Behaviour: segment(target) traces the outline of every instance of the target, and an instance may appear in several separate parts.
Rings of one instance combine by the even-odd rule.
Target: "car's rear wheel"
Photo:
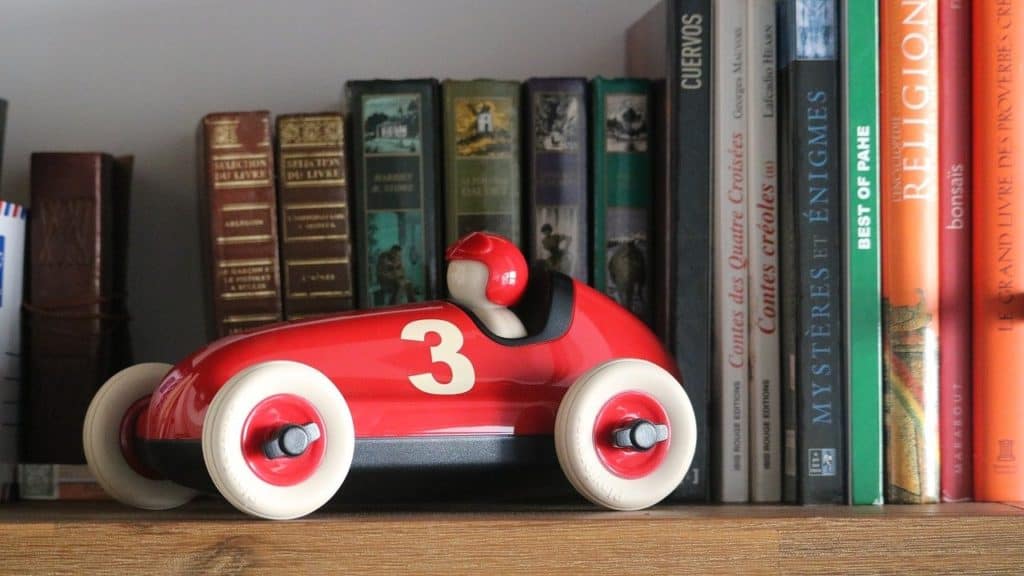
[[[340,488],[350,468],[354,450],[354,426],[347,402],[329,378],[310,366],[290,361],[274,361],[255,365],[242,371],[229,380],[213,399],[204,418],[202,441],[203,457],[213,483],[224,497],[238,509],[255,516],[271,519],[290,519],[307,515],[324,505]]]
[[[624,359],[602,364],[582,376],[572,385],[560,404],[555,423],[555,440],[557,456],[564,473],[580,494],[596,504],[616,510],[637,510],[656,504],[679,486],[691,464],[696,444],[696,423],[692,405],[678,381],[661,367],[644,360]]]
[[[87,463],[92,474],[103,489],[115,499],[125,504],[144,509],[159,510],[175,508],[189,502],[197,493],[193,490],[161,478],[157,472],[148,468],[135,453],[135,427],[139,416],[148,405],[150,396],[172,367],[166,364],[145,363],[129,367],[112,376],[98,391],[89,405],[83,425],[83,447]]]

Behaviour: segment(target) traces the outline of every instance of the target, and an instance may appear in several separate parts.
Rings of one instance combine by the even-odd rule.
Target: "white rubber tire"
[[[121,423],[128,409],[137,401],[151,394],[173,366],[159,363],[145,363],[129,367],[112,376],[93,397],[86,414],[83,427],[83,446],[87,463],[92,474],[103,489],[119,502],[142,509],[161,510],[176,508],[190,501],[196,495],[196,491],[166,480],[154,480],[143,476],[130,467],[123,454],[120,441]]]
[[[595,504],[615,510],[638,510],[657,504],[679,486],[691,465],[696,445],[696,422],[692,405],[679,382],[664,369],[648,361],[635,359],[619,359],[602,364],[583,375],[572,385],[562,400],[557,413],[554,432],[557,457],[565,475],[580,494]],[[615,474],[602,463],[595,447],[593,438],[595,422],[602,407],[616,395],[631,391],[642,392],[654,398],[666,412],[670,430],[669,451],[656,470],[641,478],[629,479]]]
[[[220,493],[236,508],[254,516],[270,519],[293,519],[312,513],[323,505],[338,491],[349,471],[354,453],[354,426],[348,405],[331,380],[321,372],[304,364],[287,361],[273,361],[255,365],[240,372],[230,379],[215,396],[204,418],[202,441],[203,457],[210,476]],[[279,486],[266,482],[254,473],[244,458],[241,448],[242,429],[250,413],[263,400],[278,394],[298,395],[314,406],[324,423],[320,441],[325,442],[323,457],[318,468],[308,479],[291,486]]]

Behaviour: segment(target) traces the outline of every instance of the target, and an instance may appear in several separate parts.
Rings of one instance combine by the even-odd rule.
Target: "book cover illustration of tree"
[[[363,105],[364,152],[367,156],[381,154],[391,155],[400,154],[417,154],[420,150],[420,130],[419,97],[414,94],[391,94],[366,98]]]
[[[505,157],[512,155],[512,138],[511,129],[515,112],[510,99],[502,98],[456,98],[455,106],[456,152],[459,157]]]
[[[606,97],[606,134],[605,143],[607,152],[646,152],[648,135],[647,100],[646,95],[628,94],[613,94]]]
[[[535,117],[534,128],[535,144],[540,152],[576,152],[580,143],[576,140],[579,132],[579,97],[573,94],[561,93],[541,93],[536,96],[534,109]]]

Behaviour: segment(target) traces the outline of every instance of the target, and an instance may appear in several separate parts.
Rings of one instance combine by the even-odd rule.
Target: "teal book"
[[[878,138],[879,124],[878,80],[879,68],[879,17],[877,3],[858,0],[843,0],[844,54],[845,131],[847,143],[845,154],[846,196],[846,245],[847,369],[850,395],[849,448],[850,499],[853,504],[881,504],[883,500],[882,378],[881,361],[881,282],[880,278]]]
[[[520,83],[511,81],[485,80],[462,81],[446,80],[443,84],[444,163],[446,243],[450,244],[470,232],[484,230],[505,236],[522,248],[522,196],[520,182]]]
[[[653,277],[651,248],[652,242],[653,216],[651,211],[653,188],[651,124],[652,100],[651,82],[641,79],[608,79],[597,77],[592,82],[592,177],[593,285],[649,324],[654,320],[651,289]]]
[[[434,79],[416,80],[376,80],[347,82],[346,89],[351,135],[354,220],[357,241],[354,245],[358,307],[370,308],[436,299],[441,295],[442,238],[440,172],[439,87]]]

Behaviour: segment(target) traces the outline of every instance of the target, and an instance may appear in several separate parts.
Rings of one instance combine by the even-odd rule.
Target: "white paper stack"
[[[21,312],[27,211],[23,206],[0,200],[0,379],[0,453],[0,501],[8,499],[15,477],[18,454],[19,414],[19,400],[21,384]]]

